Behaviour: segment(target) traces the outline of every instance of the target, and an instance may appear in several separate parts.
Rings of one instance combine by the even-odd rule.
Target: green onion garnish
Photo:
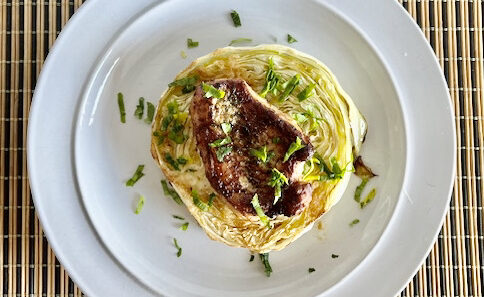
[[[260,219],[262,223],[266,225],[269,228],[271,228],[269,219],[264,213],[259,203],[258,196],[259,195],[255,194],[251,202],[252,205]]]
[[[232,127],[230,123],[222,123],[221,126],[222,129],[225,134],[227,135],[232,131]]]
[[[313,83],[311,83],[305,88],[297,95],[298,99],[300,102],[305,100],[313,95],[313,91],[315,87],[315,84]]]
[[[215,140],[215,141],[209,144],[209,146],[214,147],[219,147],[224,145],[229,144],[232,142],[231,138],[228,136],[222,139]]]
[[[183,59],[187,58],[187,53],[186,55],[185,51],[182,50],[180,53],[180,55]]]
[[[187,159],[182,156],[178,158],[177,158],[176,162],[180,165],[186,165],[188,161]]]
[[[210,207],[214,204],[213,203],[214,199],[216,198],[216,194],[215,193],[211,193],[209,196],[209,199],[207,204],[209,208]]]
[[[235,27],[240,27],[241,25],[240,17],[238,13],[234,10],[233,9],[231,13],[230,13],[233,23]]]
[[[167,182],[165,180],[161,180],[161,182],[164,194],[167,195],[171,196],[172,198],[177,204],[182,205],[183,203],[178,193],[173,189],[169,187]]]
[[[180,257],[182,254],[182,248],[179,246],[177,241],[176,238],[173,238],[173,240],[174,244],[177,249],[177,257]]]
[[[291,143],[287,151],[284,156],[283,162],[286,162],[292,154],[293,154],[297,151],[305,147],[307,145],[303,144],[302,145],[301,139],[298,137],[296,137],[296,141]]]
[[[316,271],[315,268],[309,268],[308,271],[308,273],[311,273]]]
[[[195,88],[195,86],[194,86],[199,79],[200,78],[196,75],[192,76],[190,76],[180,79],[174,81],[168,84],[168,87],[180,86],[183,87],[182,92],[184,93],[188,93],[194,90]]]
[[[299,83],[300,81],[300,74],[295,74],[285,85],[285,87],[283,92],[279,98],[280,103],[281,102],[287,99],[287,98],[294,90]]]
[[[206,84],[202,82],[202,88],[205,94],[204,95],[205,98],[211,98],[211,97],[219,99],[223,98],[225,95],[225,91],[218,89],[212,86],[213,85]]]
[[[199,209],[203,211],[207,211],[209,210],[209,206],[207,204],[200,200],[200,198],[196,190],[192,190],[192,196],[193,202]]]
[[[194,41],[190,38],[188,38],[187,41],[187,47],[190,48],[194,48],[199,46],[199,42],[198,41]]]
[[[138,119],[142,119],[142,118],[144,111],[144,98],[140,96],[138,104],[136,107],[134,114],[134,116],[138,118]]]
[[[152,123],[155,111],[155,107],[152,103],[147,101],[147,116],[145,120],[145,123],[150,124]]]
[[[230,46],[243,43],[247,43],[252,42],[252,39],[248,38],[237,38],[239,39],[235,39],[230,42],[229,45]]]
[[[274,196],[274,200],[273,204],[276,204],[277,202],[280,198],[282,194],[282,187],[284,184],[288,185],[288,180],[286,176],[274,167],[271,171],[271,177],[269,181],[268,185],[275,188]]]
[[[328,165],[319,157],[318,157],[320,162],[322,165],[325,175],[320,176],[320,180],[326,180],[341,179],[344,175],[346,171],[346,167],[347,167],[349,163],[346,165],[344,169],[341,169],[341,168],[334,157],[331,160],[332,169],[330,169]]]
[[[268,61],[268,69],[266,75],[266,81],[263,89],[259,95],[264,98],[269,93],[275,94],[276,90],[277,92],[277,87],[279,83],[280,79],[279,75],[274,71],[274,65],[273,60],[271,57]]]
[[[137,203],[136,209],[135,210],[135,214],[139,214],[141,211],[144,205],[145,201],[144,195],[143,197],[141,194]]]
[[[165,138],[165,135],[160,131],[162,130],[157,130],[153,132],[153,136],[157,138],[156,144],[159,145],[160,145],[164,142]]]
[[[143,169],[144,169],[144,165],[138,165],[138,166],[135,172],[131,178],[127,181],[126,182],[126,186],[132,187],[140,178],[144,176]]]
[[[336,254],[332,254],[331,257],[333,258],[337,258],[340,256]]]
[[[250,149],[250,154],[256,157],[263,162],[265,162],[269,159],[268,158],[267,146],[264,146],[258,149]]]
[[[360,207],[363,208],[371,202],[374,198],[376,194],[376,190],[374,187],[365,198],[364,200],[360,202]]]
[[[122,123],[126,123],[126,115],[124,103],[123,95],[122,93],[118,93],[117,96],[118,105],[120,113],[120,120]]]
[[[186,219],[182,217],[177,215],[172,215],[173,218],[180,220],[184,220]]]
[[[267,277],[271,277],[270,276],[272,272],[272,269],[269,262],[269,253],[265,253],[263,254],[259,254],[261,260],[265,268],[265,273]]]
[[[254,260],[255,256],[253,255],[251,255],[249,261],[250,262],[252,262]]]
[[[355,219],[348,225],[353,226],[359,223],[361,221],[359,219]]]
[[[216,152],[217,160],[220,162],[222,162],[225,156],[231,153],[233,148],[231,147],[233,146],[224,146],[219,148],[218,148]]]
[[[187,230],[189,224],[190,223],[186,222],[180,226],[180,230],[185,231]]]
[[[357,187],[355,191],[354,198],[355,201],[359,203],[360,201],[361,195],[368,181],[368,179],[363,179],[361,183]]]
[[[280,141],[280,137],[274,137],[272,140],[272,141],[274,144],[278,144]]]
[[[172,154],[166,153],[165,156],[165,161],[169,164],[170,164],[173,169],[179,171],[180,171],[179,164],[175,161],[171,155]]]
[[[289,34],[287,34],[287,42],[290,44],[297,42],[297,41],[294,37]]]

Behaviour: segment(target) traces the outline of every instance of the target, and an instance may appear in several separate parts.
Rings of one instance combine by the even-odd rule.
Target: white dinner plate
[[[248,1],[222,0],[202,1],[107,0],[86,2],[62,32],[50,53],[37,84],[29,121],[28,142],[28,158],[30,181],[37,212],[56,255],[82,290],[90,296],[394,296],[404,286],[426,256],[440,228],[448,204],[455,167],[455,131],[452,108],[446,85],[434,54],[417,27],[397,2],[391,1],[252,0]],[[243,249],[232,248],[210,240],[185,209],[163,195],[159,180],[164,177],[150,156],[150,126],[134,118],[133,113],[140,96],[155,104],[170,81],[194,59],[226,45],[235,38],[252,38],[250,45],[273,43],[287,44],[286,37],[288,32],[299,41],[290,46],[316,57],[330,68],[368,121],[369,131],[361,153],[365,161],[379,176],[369,183],[378,190],[375,200],[362,210],[351,198],[360,179],[353,177],[342,199],[321,221],[323,228],[314,228],[282,251],[269,254],[273,272],[270,278],[266,277],[260,261],[248,262],[250,253]],[[132,189],[123,185],[139,164],[145,164],[145,175]],[[128,123],[120,124],[116,98],[118,91],[124,94]],[[234,9],[240,14],[243,26],[235,28],[228,14]],[[146,197],[145,207],[138,216],[133,211],[140,194]],[[185,217],[190,224],[187,231],[179,230],[181,223],[173,218],[173,213]],[[199,48],[186,49],[187,37],[200,42]],[[176,238],[183,249],[182,257],[177,257],[172,238]],[[349,223],[357,217],[361,222],[350,228]],[[183,59],[180,53],[183,49],[188,57]],[[308,274],[309,267],[317,270]]]

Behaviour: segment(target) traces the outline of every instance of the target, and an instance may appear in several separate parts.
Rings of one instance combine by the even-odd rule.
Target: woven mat
[[[481,177],[484,169],[484,109],[483,20],[483,2],[476,0],[460,1],[398,0],[421,28],[433,48],[447,79],[451,96],[454,103],[457,132],[458,159],[457,172],[451,204],[438,239],[425,262],[400,296],[483,296],[484,276],[483,195],[484,181]],[[27,123],[33,89],[47,53],[64,25],[81,4],[82,0],[20,1],[0,0],[0,202],[2,213],[0,220],[0,292],[5,296],[82,296],[81,292],[58,262],[49,246],[35,213],[31,197],[27,175],[25,146]]]

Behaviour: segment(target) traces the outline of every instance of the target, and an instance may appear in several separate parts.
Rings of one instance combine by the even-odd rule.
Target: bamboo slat
[[[484,97],[483,0],[398,0],[419,26],[432,47],[447,79],[450,94],[454,105],[457,134],[457,176],[455,180],[452,200],[441,231],[428,257],[416,274],[399,296],[463,296],[482,297],[484,289],[484,217],[483,206],[484,180],[482,176],[484,168]],[[1,209],[0,228],[0,291],[3,296],[82,296],[81,292],[58,262],[49,246],[36,216],[31,197],[27,173],[25,145],[28,119],[33,89],[47,54],[61,30],[72,15],[82,4],[84,0],[23,0],[0,0],[0,205]]]

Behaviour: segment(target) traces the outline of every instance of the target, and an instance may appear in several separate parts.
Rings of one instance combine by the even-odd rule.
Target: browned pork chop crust
[[[194,134],[199,152],[205,167],[206,176],[214,189],[238,210],[246,214],[255,214],[251,201],[256,192],[258,195],[260,204],[264,212],[270,216],[281,214],[288,216],[295,215],[308,205],[312,197],[312,188],[311,184],[301,181],[304,162],[311,158],[313,154],[313,148],[309,140],[287,116],[271,106],[261,98],[242,80],[234,80],[229,79],[206,82],[218,89],[225,91],[225,97],[220,99],[204,97],[204,92],[199,84],[196,90],[190,108]],[[217,151],[220,147],[213,147],[209,144],[226,136],[221,127],[221,123],[228,123],[232,124],[232,131],[228,134],[232,142],[221,147],[233,147],[232,151],[224,157],[221,163],[217,158]],[[274,204],[274,188],[268,185],[273,167],[277,169],[289,178],[289,185],[285,185],[282,190],[282,197]],[[296,152],[284,163],[283,158],[291,143],[295,141],[298,136],[306,146]],[[259,149],[265,145],[272,156],[268,162],[263,162],[250,153],[250,149]]]

